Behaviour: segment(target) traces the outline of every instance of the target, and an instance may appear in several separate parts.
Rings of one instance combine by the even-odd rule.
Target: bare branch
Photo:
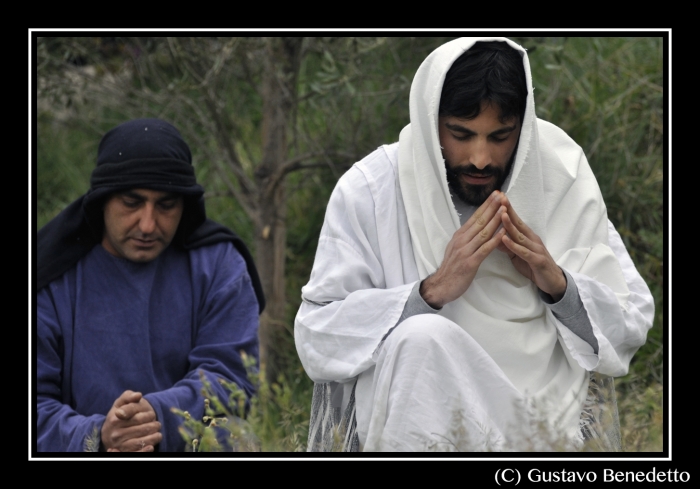
[[[239,189],[229,177],[222,164],[218,153],[210,149],[206,142],[198,135],[196,131],[189,131],[193,138],[194,137],[199,148],[206,153],[217,174],[221,179],[227,190],[227,194],[236,199],[246,213],[253,220],[257,219],[258,212],[253,198],[249,195]]]
[[[255,188],[254,182],[250,180],[245,173],[241,164],[234,146],[232,142],[232,138],[228,134],[217,107],[216,102],[211,93],[208,91],[206,92],[205,103],[211,115],[212,122],[215,126],[213,133],[227,154],[229,162],[229,164],[239,180],[242,189],[244,193],[249,194],[253,193]]]
[[[346,158],[354,158],[354,155],[346,152],[332,151],[320,151],[322,152],[309,153],[296,157],[283,163],[271,176],[269,183],[266,187],[266,191],[265,198],[271,198],[272,194],[286,175],[294,171],[315,168],[329,168],[334,169],[332,164],[329,160],[323,161],[305,162],[305,160],[321,156],[327,157],[336,156],[342,156]]]
[[[261,84],[255,81],[248,62],[249,58],[253,53],[253,49],[248,49],[246,55],[241,57],[241,66],[246,79],[251,88],[255,91],[260,95],[262,95],[261,90]]]
[[[210,145],[203,139],[199,136],[199,132],[193,127],[191,119],[186,118],[184,122],[191,130],[187,133],[197,140],[198,148],[206,152],[217,173],[221,178],[230,193],[241,205],[251,218],[255,217],[257,213],[253,197],[256,185],[244,175],[246,181],[241,181],[240,176],[243,170],[239,167],[240,172],[234,171],[237,167],[233,162],[229,161],[229,165],[233,170],[241,189],[238,189],[230,179],[221,162],[221,154],[210,149]],[[182,101],[191,107],[194,113],[198,116],[200,124],[207,129],[210,134],[216,134],[216,128],[212,127],[212,123],[211,118],[206,115],[196,103],[187,97],[183,97]]]

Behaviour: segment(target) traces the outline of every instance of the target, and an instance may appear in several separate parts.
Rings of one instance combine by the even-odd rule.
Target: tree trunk
[[[296,82],[299,69],[302,38],[267,38],[266,43],[267,54],[264,58],[264,69],[263,80],[262,161],[255,174],[256,181],[260,190],[258,203],[259,215],[256,225],[256,260],[267,302],[266,309],[261,317],[259,334],[261,360],[266,368],[268,380],[275,380],[282,367],[282,359],[275,345],[275,339],[285,332],[285,266],[286,244],[286,200],[284,179],[272,179],[287,158],[287,127],[290,122],[296,96]]]

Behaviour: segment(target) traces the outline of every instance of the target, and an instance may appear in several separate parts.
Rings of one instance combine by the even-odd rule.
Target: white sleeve
[[[583,367],[588,370],[611,376],[622,376],[627,374],[632,356],[645,343],[648,330],[652,327],[654,314],[654,301],[648,286],[638,272],[628,253],[620,236],[610,221],[608,221],[608,235],[609,245],[618,260],[629,291],[626,307],[621,306],[612,290],[605,285],[586,275],[574,272],[569,272],[575,281],[599,346],[598,354],[594,353],[590,345],[565,327],[558,328],[573,357]]]
[[[377,236],[374,201],[362,173],[354,166],[339,181],[329,201],[309,283],[302,288],[302,304],[296,316],[294,330],[296,348],[305,371],[315,382],[348,381],[374,365],[373,354],[388,331],[398,322],[414,282],[387,289]]]

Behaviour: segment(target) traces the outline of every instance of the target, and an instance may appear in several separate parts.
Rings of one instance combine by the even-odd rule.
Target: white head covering
[[[536,118],[530,67],[526,52],[522,47],[505,38],[461,38],[445,44],[429,55],[419,68],[412,83],[410,98],[411,123],[402,130],[399,141],[399,175],[401,192],[407,215],[415,259],[421,280],[435,272],[442,262],[447,245],[461,224],[450,195],[438,133],[438,114],[441,91],[446,74],[454,61],[478,41],[504,41],[522,54],[528,93],[518,148],[512,171],[503,188],[517,213],[542,240],[558,265],[570,271],[583,273],[609,286],[624,308],[628,291],[618,262],[608,245],[606,209],[598,186],[580,147],[557,127]],[[550,420],[556,420],[573,433],[577,429],[581,406],[586,395],[588,375],[571,356],[559,337],[557,328],[564,327],[543,304],[533,283],[517,272],[506,255],[496,249],[481,265],[472,284],[463,296],[444,307],[440,314],[455,322],[472,335],[499,366],[517,389],[547,411]]]

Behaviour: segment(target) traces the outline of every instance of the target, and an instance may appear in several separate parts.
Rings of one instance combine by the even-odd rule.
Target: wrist
[[[561,275],[561,281],[559,281],[559,284],[554,291],[549,293],[552,298],[554,303],[558,302],[562,299],[565,294],[567,287],[567,280],[566,276],[563,271],[559,268]]]
[[[437,288],[434,283],[433,276],[430,276],[422,281],[419,290],[420,295],[427,305],[434,309],[440,309],[444,306],[445,302],[437,293]]]

